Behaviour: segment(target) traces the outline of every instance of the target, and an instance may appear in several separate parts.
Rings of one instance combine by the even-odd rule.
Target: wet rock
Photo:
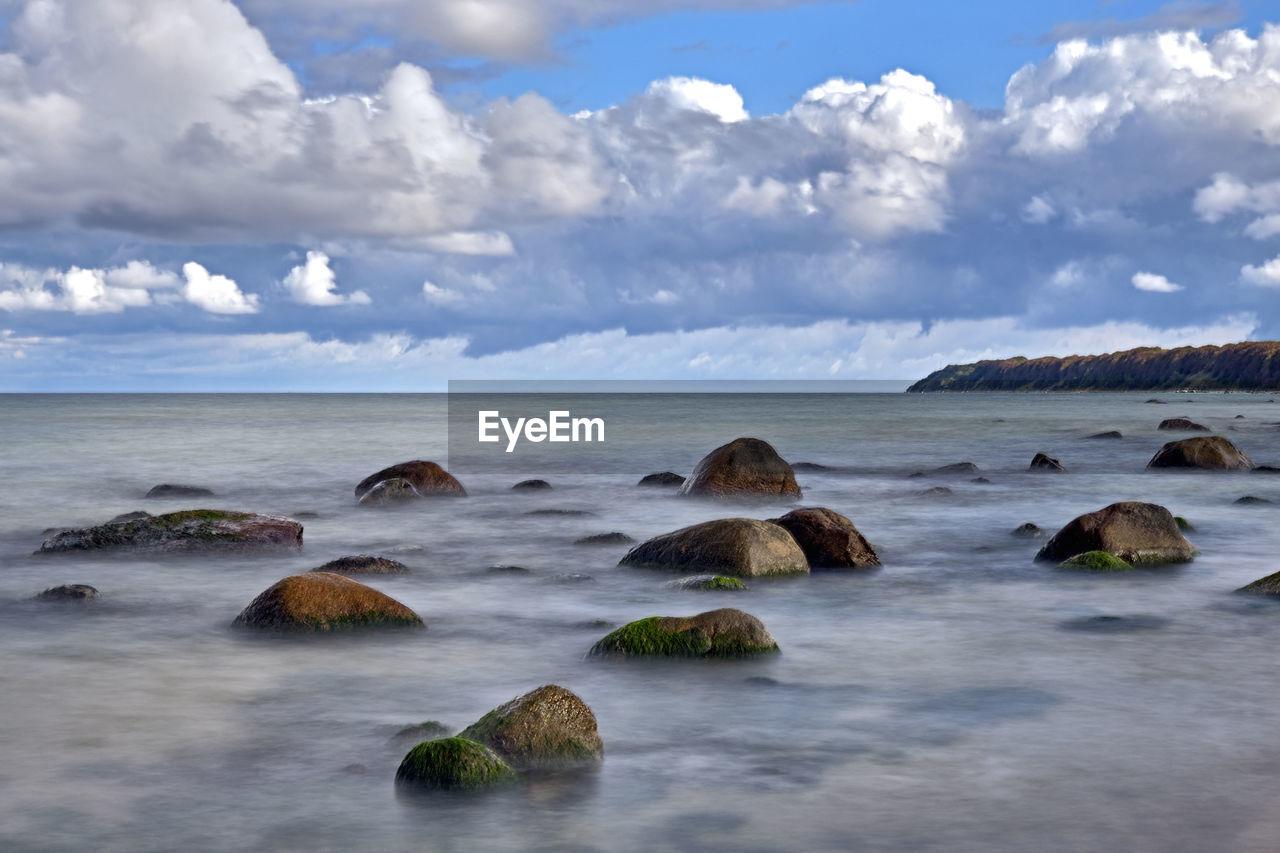
[[[196,551],[211,551],[255,548],[270,549],[301,548],[303,528],[297,521],[284,517],[223,510],[199,509],[182,511],[121,522],[113,522],[91,528],[64,530],[45,540],[37,553],[91,550],[154,549]]]
[[[798,498],[802,497],[802,491],[796,482],[793,469],[768,443],[756,438],[739,438],[716,449],[702,459],[680,489],[679,494],[684,496]]]
[[[1039,538],[1045,536],[1048,532],[1033,523],[1027,522],[1015,528],[1010,532],[1012,536],[1023,538]]]
[[[1244,419],[1247,417],[1246,416],[1242,414],[1238,414],[1234,416],[1234,419]]]
[[[1236,590],[1236,592],[1270,596],[1280,596],[1280,572],[1277,572],[1264,577]]]
[[[410,570],[406,565],[395,560],[383,557],[367,555],[352,555],[338,558],[312,570],[314,572],[327,572],[344,575],[369,574],[407,574]]]
[[[833,467],[811,462],[797,462],[792,467],[794,471],[820,472],[837,470]]]
[[[528,568],[516,565],[507,565],[496,565],[490,566],[485,570],[487,574],[525,575],[529,575],[533,572]]]
[[[953,494],[953,490],[948,487],[940,486],[936,486],[917,492],[918,496],[927,497],[932,497],[949,496]]]
[[[97,589],[89,585],[83,584],[68,584],[46,589],[34,597],[39,600],[62,601],[84,601],[95,600],[100,596]]]
[[[687,591],[737,591],[746,590],[747,586],[739,578],[707,574],[678,579],[670,582],[666,586],[675,589]]]
[[[616,531],[612,532],[586,536],[575,540],[574,544],[581,545],[612,545],[631,544],[636,542],[636,540],[624,533]]]
[[[962,475],[979,473],[980,470],[977,465],[971,462],[965,461],[945,465],[932,470],[930,473],[936,475]]]
[[[1116,430],[1110,430],[1093,434],[1087,437],[1091,439],[1120,439],[1124,437],[1121,432]]]
[[[1042,471],[1063,472],[1066,470],[1057,459],[1050,457],[1046,454],[1042,453],[1036,453],[1031,462],[1028,470],[1037,471]]]
[[[373,485],[358,498],[357,503],[362,506],[378,507],[408,502],[420,499],[424,496],[405,478],[390,478],[378,482]]]
[[[115,523],[138,520],[139,519],[150,518],[151,514],[145,511],[133,511],[115,516],[107,522],[108,524]]]
[[[1118,633],[1161,629],[1171,623],[1169,619],[1152,615],[1135,614],[1128,616],[1102,615],[1073,619],[1060,623],[1060,627],[1074,631],[1102,633]]]
[[[1164,419],[1158,426],[1158,430],[1187,431],[1202,431],[1207,432],[1211,431],[1208,427],[1183,417]]]
[[[308,520],[320,518],[320,513],[313,511],[305,511],[295,512],[290,514],[290,517],[301,520]]]
[[[403,727],[390,737],[391,743],[402,743],[407,742],[418,743],[429,740],[444,738],[450,736],[453,732],[451,728],[437,721],[431,720],[416,724]]]
[[[590,655],[616,657],[742,657],[778,651],[778,644],[759,619],[740,610],[726,608],[702,613],[692,617],[650,617],[627,624],[598,641],[590,651]]]
[[[195,486],[178,484],[160,484],[153,487],[146,493],[145,498],[152,499],[186,498],[199,497],[214,497],[214,492],[207,488]]]
[[[1035,559],[1059,562],[1090,551],[1105,551],[1132,564],[1159,564],[1191,561],[1196,553],[1194,547],[1182,534],[1171,513],[1163,506],[1139,502],[1120,502],[1078,517],[1059,530],[1041,549]]]
[[[1124,560],[1106,551],[1096,550],[1076,555],[1058,564],[1057,569],[1072,569],[1101,572],[1129,571],[1134,567]]]
[[[1261,505],[1274,503],[1271,500],[1253,495],[1245,495],[1232,502],[1237,505]]]
[[[517,770],[550,769],[595,763],[603,759],[603,744],[599,736],[596,719],[590,707],[572,691],[558,685],[548,684],[520,696],[494,709],[461,732],[458,736],[486,745]]]
[[[809,564],[802,549],[787,530],[773,523],[743,518],[730,518],[704,522],[653,538],[631,549],[618,565],[675,570],[699,570],[740,577],[801,574],[809,572]]]
[[[383,480],[400,479],[407,481],[420,496],[466,496],[466,491],[458,481],[435,462],[420,460],[414,460],[393,465],[365,478],[355,488],[355,496],[357,500]]]
[[[517,483],[512,486],[512,491],[543,491],[552,489],[551,484],[545,480],[539,479],[529,479]]]
[[[1156,398],[1150,398],[1144,401],[1144,402],[1148,404],[1166,404],[1166,401],[1163,401]]]
[[[987,478],[980,476],[969,480],[970,483],[979,484],[990,484],[992,481]]]
[[[1174,516],[1174,520],[1180,530],[1185,531],[1194,531],[1195,529],[1193,525],[1188,520],[1181,516]]]
[[[1248,470],[1254,467],[1252,461],[1226,438],[1219,436],[1204,436],[1185,439],[1166,443],[1150,460],[1147,467],[1152,468],[1184,467],[1217,470]]]
[[[449,737],[420,743],[407,754],[398,767],[395,778],[397,786],[427,790],[476,790],[494,787],[514,781],[516,777],[515,771],[492,750],[481,744],[459,737]]]
[[[685,479],[683,476],[670,472],[663,472],[646,475],[636,485],[644,487],[678,487],[684,485]]]
[[[1254,473],[1275,473],[1280,472],[1280,467],[1265,465],[1257,465],[1252,469]]]
[[[880,567],[881,563],[874,549],[846,516],[826,508],[813,507],[796,509],[779,518],[769,520],[789,532],[803,551],[811,569]]]
[[[292,632],[342,631],[376,628],[423,628],[425,623],[411,609],[381,592],[342,575],[324,572],[310,572],[281,580],[256,597],[234,620],[233,625],[271,631]]]
[[[548,508],[528,511],[522,515],[539,517],[540,516],[579,517],[592,516],[596,514],[588,510],[572,509]]]

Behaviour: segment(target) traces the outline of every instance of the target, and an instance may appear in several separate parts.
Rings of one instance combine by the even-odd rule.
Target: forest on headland
[[[1254,341],[1216,346],[1167,348],[1143,347],[1101,355],[1029,358],[1020,357],[946,366],[911,385],[906,392],[1015,391],[1171,391],[1182,390],[1225,391],[1280,391],[1280,341]]]

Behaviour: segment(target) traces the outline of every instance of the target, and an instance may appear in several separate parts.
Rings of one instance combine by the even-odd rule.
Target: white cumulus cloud
[[[337,293],[335,275],[330,266],[330,258],[321,251],[308,251],[303,265],[293,267],[282,282],[294,301],[305,305],[320,306],[335,306],[347,304],[366,305],[372,303],[370,298],[363,290],[358,290],[348,295]]]
[[[1183,290],[1182,286],[1171,282],[1163,275],[1141,271],[1134,274],[1131,280],[1133,285],[1136,289],[1149,292],[1166,293],[1171,293]]]
[[[223,314],[251,314],[259,311],[257,294],[244,294],[235,281],[223,275],[211,274],[200,263],[188,262],[182,268],[185,281],[183,295],[190,302],[212,313]]]
[[[1280,287],[1280,255],[1260,265],[1246,265],[1242,267],[1240,274],[1242,280],[1249,284],[1265,287]]]

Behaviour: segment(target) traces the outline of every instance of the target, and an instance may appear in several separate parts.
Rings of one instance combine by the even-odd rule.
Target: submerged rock
[[[678,487],[683,485],[685,481],[685,477],[672,472],[662,472],[645,475],[636,485],[646,487]]]
[[[1245,495],[1232,502],[1237,505],[1253,505],[1270,504],[1274,502],[1269,499],[1251,495]]]
[[[735,440],[714,450],[701,460],[678,492],[684,496],[802,498],[802,491],[796,482],[793,469],[768,443],[759,439],[743,437]]]
[[[787,530],[773,523],[743,518],[731,518],[710,521],[677,530],[651,539],[632,548],[618,565],[676,570],[699,569],[713,573],[744,577],[809,573],[809,564],[802,549]]]
[[[618,657],[741,657],[778,651],[778,644],[759,619],[740,610],[725,608],[702,613],[692,617],[650,617],[627,624],[601,639],[590,650],[590,655]]]
[[[923,490],[917,493],[918,496],[929,497],[948,496],[953,494],[953,490],[948,487],[942,486],[938,486]]]
[[[421,499],[423,495],[407,480],[403,478],[390,478],[376,483],[358,498],[357,503],[362,506],[383,506]]]
[[[1037,452],[1031,462],[1028,470],[1037,471],[1042,471],[1063,472],[1066,470],[1057,459],[1050,457],[1046,454]]]
[[[581,545],[612,545],[631,544],[637,542],[634,538],[624,533],[616,531],[612,532],[586,536],[575,540],[574,544]]]
[[[119,522],[113,522],[89,528],[64,530],[45,540],[37,553],[46,553],[87,550],[150,549],[205,551],[251,548],[301,548],[303,526],[295,520],[279,516],[221,510],[199,509],[182,511]]]
[[[1024,538],[1039,538],[1044,536],[1047,532],[1033,523],[1027,522],[1013,529],[1010,533],[1012,536]]]
[[[1158,426],[1158,430],[1185,431],[1202,431],[1207,432],[1211,431],[1209,427],[1200,424],[1183,417],[1164,419]]]
[[[92,586],[84,584],[68,584],[46,589],[34,597],[39,600],[62,601],[87,601],[96,599],[100,596],[98,590]]]
[[[980,473],[980,469],[976,464],[968,461],[965,461],[941,466],[927,473],[934,475],[941,475],[946,476],[951,475],[955,476]]]
[[[545,480],[541,479],[529,479],[517,483],[511,487],[511,491],[543,491],[552,489],[551,484]]]
[[[233,625],[282,632],[337,631],[373,628],[423,628],[425,623],[412,610],[384,593],[341,575],[327,572],[309,572],[281,580],[256,597],[234,620]]]
[[[365,478],[354,489],[357,501],[382,481],[397,479],[405,481],[420,496],[466,496],[466,491],[456,479],[435,462],[420,460],[414,460],[393,465]]]
[[[793,471],[818,472],[830,471],[837,470],[833,467],[811,462],[799,462],[792,465]]]
[[[175,498],[206,497],[214,497],[214,492],[207,488],[195,486],[178,484],[160,484],[152,487],[144,497],[150,499]]]
[[[830,568],[865,568],[882,566],[874,549],[847,517],[828,508],[810,507],[793,510],[782,517],[769,520],[790,533],[802,550],[811,569]]]
[[[410,572],[409,568],[404,564],[388,558],[368,555],[356,555],[340,557],[310,571],[313,572],[327,572],[344,575],[363,574],[405,574]]]
[[[1277,572],[1252,582],[1236,590],[1236,592],[1272,596],[1280,596],[1280,572]]]
[[[666,586],[676,589],[688,591],[739,591],[746,590],[747,586],[739,578],[707,574],[678,579],[670,582]]]
[[[516,777],[514,770],[491,749],[479,743],[460,737],[450,737],[420,743],[408,752],[397,769],[395,780],[398,786],[429,790],[477,790],[513,782]]]
[[[390,739],[393,743],[406,742],[420,743],[420,742],[448,737],[453,733],[451,728],[437,721],[429,720],[424,722],[403,727],[392,735]]]
[[[1087,437],[1091,439],[1120,439],[1124,437],[1121,432],[1116,430],[1110,430],[1093,434]]]
[[[1059,530],[1041,549],[1035,559],[1059,562],[1092,551],[1104,551],[1133,564],[1159,564],[1191,561],[1197,551],[1182,534],[1172,514],[1163,506],[1139,502],[1120,502],[1078,517]]]
[[[1060,623],[1060,627],[1067,630],[1102,633],[1114,633],[1153,630],[1157,630],[1165,627],[1171,622],[1168,618],[1151,615],[1137,614],[1128,616],[1102,615],[1073,619]]]
[[[1124,560],[1106,551],[1096,550],[1076,555],[1058,564],[1057,568],[1064,569],[1076,569],[1101,572],[1124,571],[1132,570],[1133,566]]]
[[[107,522],[109,524],[135,520],[152,517],[150,513],[140,510],[125,513],[115,516]]]
[[[1149,461],[1147,468],[1184,467],[1217,470],[1248,470],[1254,467],[1252,461],[1226,438],[1219,436],[1203,436],[1168,442]]]
[[[603,758],[603,744],[599,736],[596,718],[588,705],[572,691],[558,685],[548,684],[524,694],[494,709],[458,735],[485,745],[518,770],[551,769],[597,762]]]
[[[526,516],[543,517],[582,517],[595,515],[596,514],[588,510],[574,509],[550,508],[531,510],[522,514]]]

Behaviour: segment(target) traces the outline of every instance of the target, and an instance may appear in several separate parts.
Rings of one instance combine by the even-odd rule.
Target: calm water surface
[[[1280,406],[1264,395],[1161,395],[1170,405],[1145,405],[1148,395],[778,395],[728,405],[705,397],[671,398],[652,411],[651,437],[595,471],[563,474],[548,493],[511,493],[523,470],[490,471],[465,480],[472,497],[380,512],[353,506],[353,484],[388,463],[446,455],[443,396],[0,396],[0,422],[0,848],[10,851],[326,850],[628,850],[1267,851],[1280,849],[1280,606],[1232,595],[1233,589],[1278,569],[1280,474],[1146,472],[1145,462],[1170,435],[1155,430],[1160,419],[1185,414],[1229,437],[1257,463],[1280,465]],[[846,513],[881,552],[883,571],[752,582],[747,593],[689,593],[666,588],[671,576],[615,566],[626,547],[576,547],[576,537],[617,530],[641,539],[713,517],[780,515],[781,509],[693,502],[633,486],[644,473],[687,472],[711,448],[741,434],[766,438],[790,461],[815,461],[841,470],[799,474],[805,501]],[[599,772],[474,797],[401,798],[393,786],[394,769],[412,743],[390,741],[399,727],[433,718],[459,730],[501,702],[549,681],[574,689],[595,709],[607,753]],[[259,592],[286,575],[358,552],[391,555],[412,567],[410,576],[367,579],[424,616],[427,632],[275,641],[231,631],[230,621]],[[47,527],[89,525],[131,510],[165,511],[206,505],[276,513],[307,513],[303,553],[228,557],[33,555]],[[1160,503],[1193,521],[1200,558],[1186,567],[1119,577],[1071,577],[1031,562],[1038,544],[1008,535],[1025,520],[1053,530],[1081,513],[1132,498]],[[583,655],[612,626],[649,615],[687,615],[723,605],[757,614],[779,640],[783,654],[759,661],[607,663]],[[103,592],[98,603],[68,606],[29,600],[42,588],[88,582]],[[147,488],[163,481],[209,486],[216,500],[143,501]],[[907,475],[964,459],[977,463],[990,484]],[[1060,458],[1070,473],[1050,476],[1024,470],[1037,450]],[[589,509],[588,516],[524,516],[534,508]],[[1246,493],[1276,500],[1277,505],[1234,506]],[[527,567],[523,576],[486,572],[498,563]],[[1125,433],[1119,442],[1085,438],[1108,428]],[[952,496],[921,497],[930,485],[950,485]]]

